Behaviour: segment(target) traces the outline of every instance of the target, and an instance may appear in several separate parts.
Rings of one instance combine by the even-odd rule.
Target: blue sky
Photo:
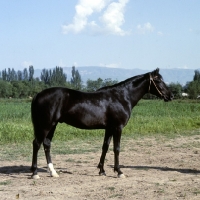
[[[147,69],[151,70],[157,68],[184,68],[195,69],[200,68],[200,1],[198,0],[72,0],[68,1],[64,0],[56,0],[58,1],[46,0],[39,1],[31,0],[0,0],[0,70],[7,68],[13,68],[17,70],[21,70],[30,65],[33,65],[35,69],[52,68],[56,66],[66,67],[77,66],[102,66],[124,68],[134,68]]]

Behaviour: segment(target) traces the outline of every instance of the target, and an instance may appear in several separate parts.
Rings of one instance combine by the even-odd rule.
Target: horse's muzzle
[[[167,102],[173,100],[174,96],[172,93],[168,96],[166,95],[163,96],[164,101]]]

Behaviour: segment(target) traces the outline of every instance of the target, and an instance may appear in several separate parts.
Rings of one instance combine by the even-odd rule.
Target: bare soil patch
[[[122,149],[120,155],[120,162],[122,170],[127,178],[117,178],[117,174],[113,173],[113,159],[112,144],[106,158],[105,167],[107,176],[99,176],[97,166],[100,157],[102,141],[96,141],[95,146],[96,151],[89,151],[82,153],[73,153],[64,155],[53,153],[52,157],[55,169],[60,173],[60,178],[52,178],[46,171],[46,163],[44,155],[42,151],[40,151],[41,156],[39,158],[38,163],[40,179],[36,180],[31,179],[31,174],[29,170],[31,163],[31,159],[22,155],[18,156],[14,159],[9,159],[0,154],[0,199],[45,199],[49,200],[54,199],[75,199],[79,200],[88,199],[148,199],[164,200],[185,199],[191,200],[194,199],[200,199],[200,135],[188,137],[181,137],[174,139],[169,139],[162,137],[158,137],[141,138],[136,140],[129,138],[122,139]],[[91,148],[93,144],[89,144],[87,148]],[[70,147],[76,148],[76,144]],[[66,146],[71,144],[66,142]],[[30,153],[32,148],[30,144]],[[51,150],[54,151],[54,145]]]

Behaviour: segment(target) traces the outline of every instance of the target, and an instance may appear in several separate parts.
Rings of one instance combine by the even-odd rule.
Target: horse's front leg
[[[113,147],[114,155],[114,172],[115,170],[118,174],[118,177],[121,178],[125,178],[124,174],[123,173],[120,169],[119,164],[119,160],[120,146],[121,134],[122,130],[120,129],[118,129],[114,132],[113,137],[113,143],[114,149]]]
[[[99,161],[98,168],[100,169],[99,174],[100,175],[106,175],[104,168],[104,163],[106,154],[108,150],[109,146],[112,136],[112,134],[107,130],[106,129],[105,134],[104,140],[102,148],[102,153],[100,159],[100,163]]]
[[[50,174],[50,176],[55,177],[59,177],[59,176],[54,168],[53,164],[52,163],[50,152],[51,144],[51,140],[49,138],[45,138],[44,142],[43,143],[45,154],[47,162],[47,167],[48,171]]]

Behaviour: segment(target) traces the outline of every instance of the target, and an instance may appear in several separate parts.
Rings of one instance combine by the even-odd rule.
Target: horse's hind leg
[[[114,153],[114,172],[115,170],[118,174],[119,179],[120,178],[124,178],[125,177],[123,173],[120,169],[119,164],[119,158],[120,148],[121,132],[122,132],[121,128],[116,128],[116,129],[113,135],[113,143],[114,149],[113,147]]]
[[[105,157],[109,147],[110,142],[112,137],[112,133],[110,131],[106,130],[105,133],[104,141],[103,144],[102,149],[102,153],[100,159],[100,163],[99,161],[98,168],[100,169],[99,174],[100,175],[107,175],[105,174],[104,165]]]
[[[52,163],[50,152],[51,145],[51,141],[53,137],[55,129],[57,124],[53,126],[51,130],[48,134],[46,138],[44,139],[43,144],[46,158],[47,162],[47,166],[49,173],[50,171],[50,176],[55,177],[59,177],[59,176],[55,170]]]
[[[33,151],[32,162],[31,171],[33,172],[32,177],[34,179],[38,179],[40,178],[38,174],[37,166],[37,162],[38,152],[41,146],[42,142],[44,142],[44,140],[49,131],[40,129],[41,128],[37,129],[39,128],[35,129],[37,128],[34,129],[35,135],[35,139],[33,141]]]
[[[33,141],[33,153],[32,162],[31,171],[33,172],[32,177],[34,179],[38,179],[40,178],[38,174],[37,173],[37,161],[38,151],[40,148],[42,141],[41,142],[37,140],[37,139],[36,137]]]

